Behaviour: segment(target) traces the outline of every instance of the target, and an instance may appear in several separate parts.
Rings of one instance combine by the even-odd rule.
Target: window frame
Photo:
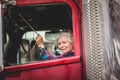
[[[72,26],[73,30],[74,44],[74,52],[75,56],[71,57],[64,58],[51,60],[42,61],[33,63],[34,62],[20,65],[10,66],[5,67],[5,72],[12,72],[31,69],[35,68],[39,68],[51,66],[58,65],[62,65],[70,63],[73,63],[80,62],[80,53],[81,55],[80,50],[80,34],[79,30],[80,32],[79,26],[80,28],[79,22],[78,11],[77,7],[73,1],[71,0],[36,0],[32,1],[26,0],[27,1],[21,0],[16,0],[16,5],[22,6],[23,5],[38,4],[42,4],[57,3],[64,3],[69,5],[71,9],[72,13]]]

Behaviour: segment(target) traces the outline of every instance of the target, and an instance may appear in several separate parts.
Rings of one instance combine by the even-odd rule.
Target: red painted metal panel
[[[76,63],[80,62],[80,57],[78,56],[74,56],[76,57],[64,58],[53,60],[42,61],[36,62],[32,62],[28,64],[24,64],[15,66],[7,67],[5,68],[4,73],[10,73],[8,72],[12,73],[10,72],[16,72],[20,71],[29,70],[33,69],[46,67],[58,65],[62,65],[70,63]]]
[[[82,45],[81,43],[82,47],[82,49],[83,53],[82,51],[83,62],[82,66],[84,66],[84,71],[83,69],[84,73],[84,80],[87,80],[86,73],[86,58],[85,49],[84,51],[85,47],[84,49],[85,45],[84,42],[85,44],[84,40],[85,42],[84,37],[84,25],[83,12],[82,0],[76,0],[77,3],[81,11],[80,16],[81,21],[80,19],[81,23],[81,30],[82,28],[81,32],[82,30],[82,36],[81,34],[82,38]]]
[[[59,3],[63,2],[61,3],[71,1],[73,0],[16,0],[16,4],[18,5],[22,5],[33,4],[41,4],[54,3]]]
[[[81,65],[78,61],[78,63],[67,64],[56,66],[46,67],[42,68],[38,68],[30,70],[26,70],[18,72],[6,74],[5,76],[5,80],[81,80]]]

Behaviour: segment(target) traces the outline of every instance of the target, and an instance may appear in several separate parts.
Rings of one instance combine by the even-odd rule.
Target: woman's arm
[[[40,60],[48,60],[52,59],[52,57],[48,51],[44,48],[39,47]]]
[[[36,43],[39,49],[40,59],[41,60],[48,60],[52,58],[52,57],[49,52],[45,49],[44,44],[43,37],[40,35],[39,34],[36,38]]]

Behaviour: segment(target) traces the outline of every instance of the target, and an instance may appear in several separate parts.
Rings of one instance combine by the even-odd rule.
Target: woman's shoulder
[[[61,55],[65,57],[74,56],[74,52],[70,51],[68,52],[64,53]]]

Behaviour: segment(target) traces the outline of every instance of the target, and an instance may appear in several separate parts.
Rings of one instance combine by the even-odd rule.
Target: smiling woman
[[[74,54],[73,50],[74,52],[73,44],[73,37],[71,33],[69,32],[61,32],[59,33],[58,34],[58,35],[56,39],[57,39],[58,47],[58,49],[63,53],[59,56],[53,56],[45,49],[43,41],[43,37],[40,35],[37,36],[36,41],[38,48],[39,46],[39,50],[40,52],[39,53],[41,54],[40,59],[42,60],[46,60],[59,58],[73,56]]]

